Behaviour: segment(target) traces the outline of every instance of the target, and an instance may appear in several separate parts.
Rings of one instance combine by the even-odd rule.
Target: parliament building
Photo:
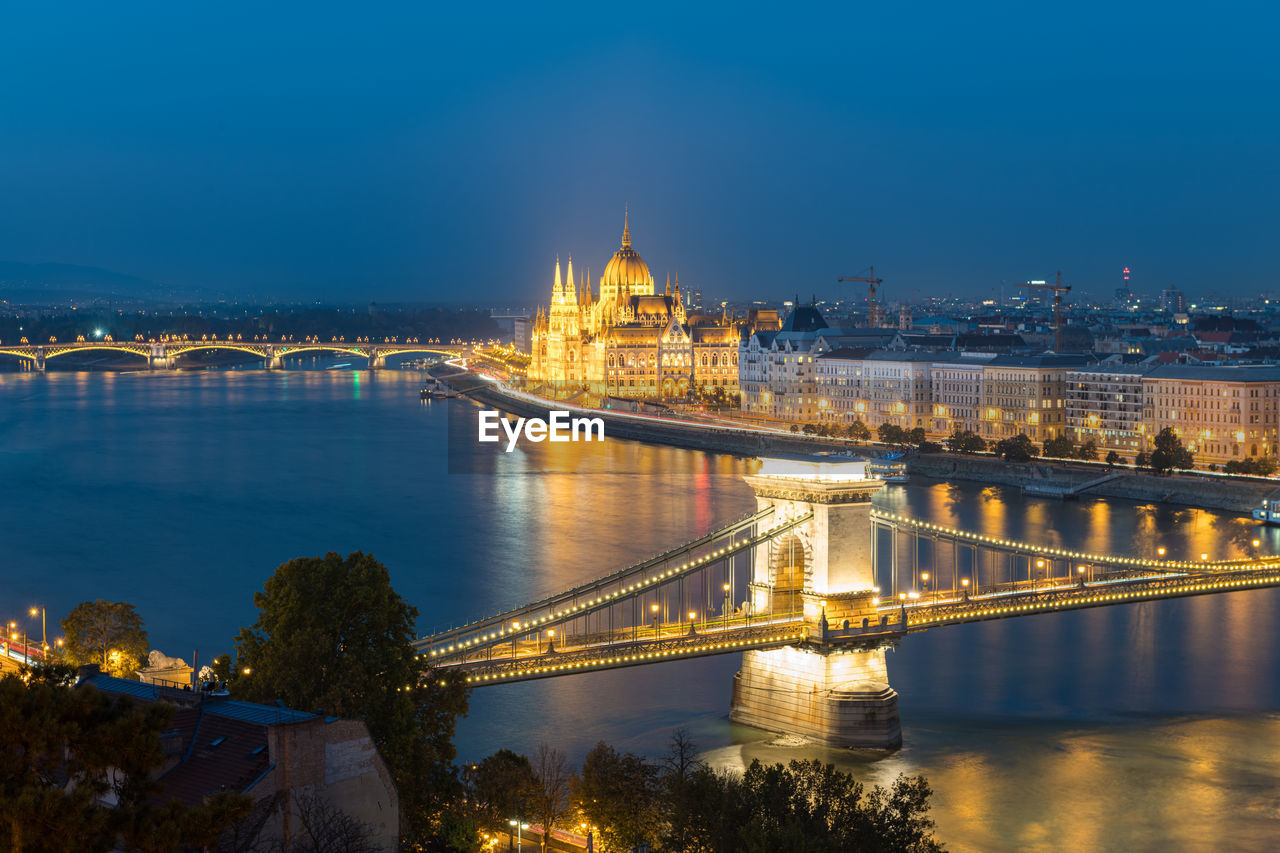
[[[678,274],[673,288],[669,273],[664,292],[658,293],[648,266],[632,247],[628,216],[624,217],[621,247],[606,264],[595,294],[588,274],[575,278],[571,257],[563,277],[560,262],[556,261],[550,305],[538,312],[533,328],[531,361],[527,375],[531,385],[544,384],[564,390],[585,389],[598,394],[626,397],[687,397],[692,391],[738,393],[738,345],[756,326],[777,328],[777,312],[763,312],[749,321],[689,312],[681,295]]]

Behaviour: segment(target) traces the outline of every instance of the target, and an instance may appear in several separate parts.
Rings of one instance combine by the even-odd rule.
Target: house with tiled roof
[[[369,828],[370,841],[380,849],[395,850],[400,834],[398,792],[364,722],[237,700],[230,697],[117,678],[103,674],[95,665],[81,668],[76,688],[95,689],[141,702],[165,702],[176,706],[171,724],[161,737],[166,759],[156,773],[158,803],[198,804],[211,794],[228,791],[246,794],[256,802],[254,812],[239,829],[242,840],[264,844],[281,843],[285,850],[302,829],[300,810],[309,802],[321,801]]]

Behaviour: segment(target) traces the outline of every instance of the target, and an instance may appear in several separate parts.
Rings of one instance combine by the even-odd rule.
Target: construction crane
[[[1070,291],[1072,287],[1061,285],[1061,271],[1057,271],[1056,284],[1051,284],[1041,281],[1028,282],[1019,286],[1028,289],[1053,291],[1054,315],[1054,352],[1059,354],[1062,350],[1061,329],[1061,314],[1062,294]]]
[[[870,266],[867,276],[839,276],[837,282],[864,282],[869,284],[868,315],[870,327],[875,328],[880,325],[880,315],[879,306],[876,300],[876,287],[882,283],[882,279],[875,277],[874,266]]]

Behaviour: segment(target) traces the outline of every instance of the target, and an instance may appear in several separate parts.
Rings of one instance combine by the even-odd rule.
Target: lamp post
[[[517,851],[522,851],[522,830],[529,828],[529,824],[514,819],[508,821],[509,825],[515,827],[517,840]]]
[[[659,604],[653,603],[650,607],[654,625],[655,639],[660,639],[659,614],[660,609]]]
[[[45,607],[31,607],[30,614],[33,618],[38,615],[40,616],[42,629],[42,652],[47,653],[48,649],[46,625],[46,618]]]
[[[962,578],[961,581],[963,599],[967,602],[969,599],[969,586],[970,582],[969,578]]]
[[[550,655],[554,650],[553,644],[554,640],[555,630],[550,628],[546,630],[547,638],[547,648],[546,653]]]
[[[927,597],[928,596],[929,590],[929,583],[930,575],[927,571],[921,573],[922,588]]]
[[[1078,566],[1079,585],[1082,589],[1085,587],[1085,577],[1086,567],[1083,565]]]
[[[696,634],[696,624],[697,613],[694,611],[690,611],[688,615],[690,623],[689,633],[691,636]]]
[[[727,582],[723,584],[724,602],[722,612],[723,619],[727,627],[728,620],[732,612],[732,603],[730,593],[731,585]]]

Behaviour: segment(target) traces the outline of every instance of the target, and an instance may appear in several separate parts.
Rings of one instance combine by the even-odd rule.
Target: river
[[[0,617],[21,620],[30,606],[46,606],[54,621],[84,599],[130,600],[145,618],[154,647],[189,660],[230,650],[235,630],[256,618],[251,598],[277,564],[294,556],[365,549],[387,564],[398,592],[419,608],[422,633],[498,611],[624,565],[719,526],[754,507],[742,459],[613,440],[589,448],[546,445],[509,454],[465,440],[472,412],[467,401],[420,402],[418,372],[329,370],[320,359],[286,371],[243,369],[140,373],[0,372],[0,557],[4,562]],[[955,627],[910,636],[889,656],[890,679],[899,694],[905,748],[886,756],[790,746],[726,720],[735,655],[477,690],[457,736],[460,760],[477,759],[502,746],[528,752],[545,740],[578,759],[598,740],[657,757],[676,727],[686,727],[716,766],[820,756],[837,762],[870,783],[890,781],[898,772],[925,774],[933,786],[938,835],[953,851],[1062,850],[1273,849],[1280,834],[1280,684],[1277,680],[1280,592],[1260,590]],[[1024,499],[1013,490],[924,480],[882,490],[876,503],[903,514],[991,534],[1099,551],[1152,553],[1163,544],[1172,556],[1244,557],[1256,536],[1274,554],[1280,539],[1236,515],[1098,499],[1069,503]]]

